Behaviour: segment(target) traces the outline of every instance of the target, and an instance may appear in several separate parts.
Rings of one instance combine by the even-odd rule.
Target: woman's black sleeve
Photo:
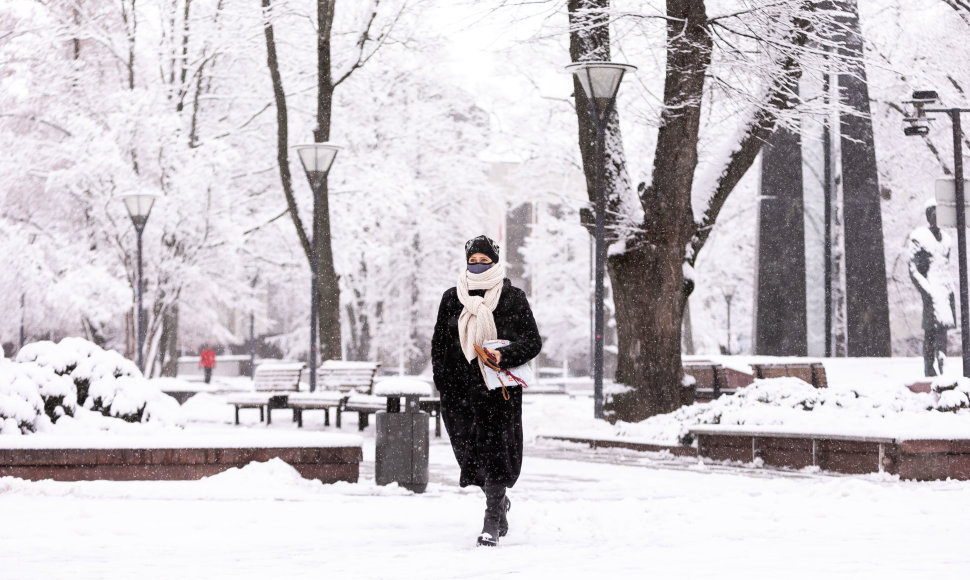
[[[524,364],[537,356],[541,350],[542,342],[531,308],[523,291],[516,289],[517,291],[512,318],[514,320],[516,339],[507,346],[498,349],[502,356],[499,364],[500,368],[510,368]]]
[[[448,373],[446,368],[447,364],[447,358],[448,344],[451,339],[448,335],[448,290],[443,295],[439,306],[437,318],[432,338],[432,346],[431,351],[433,378],[436,387],[440,393],[447,389],[447,383]]]

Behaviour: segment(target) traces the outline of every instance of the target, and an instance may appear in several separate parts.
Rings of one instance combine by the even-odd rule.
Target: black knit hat
[[[466,242],[465,246],[466,262],[474,253],[481,253],[489,257],[493,263],[499,262],[499,245],[485,235],[481,235]]]

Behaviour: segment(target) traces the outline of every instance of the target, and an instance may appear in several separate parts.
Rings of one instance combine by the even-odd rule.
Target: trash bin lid
[[[432,393],[431,385],[425,380],[415,377],[396,376],[383,378],[374,385],[372,394],[382,396],[409,396],[430,397]]]

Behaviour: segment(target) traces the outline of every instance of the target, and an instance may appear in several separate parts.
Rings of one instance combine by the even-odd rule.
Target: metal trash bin
[[[375,480],[378,485],[385,485],[396,482],[403,487],[417,493],[423,493],[426,489],[429,479],[429,431],[428,424],[429,414],[418,409],[420,396],[409,393],[397,395],[388,394],[387,410],[376,412],[376,445]],[[405,408],[402,413],[399,402],[402,396],[405,400]]]

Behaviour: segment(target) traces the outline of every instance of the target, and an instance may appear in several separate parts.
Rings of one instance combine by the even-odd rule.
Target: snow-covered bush
[[[935,407],[938,411],[952,412],[962,409],[970,408],[970,378],[960,377],[956,379],[938,377],[931,383],[931,390],[938,395]]]
[[[21,349],[16,358],[17,362],[34,362],[40,366],[51,368],[56,374],[69,376],[75,384],[78,404],[86,405],[91,384],[97,380],[123,377],[142,376],[135,364],[116,351],[103,349],[91,342],[78,337],[66,337],[56,344],[50,341],[40,341],[26,345]]]
[[[146,422],[153,419],[160,419],[166,422],[174,422],[170,419],[177,414],[179,405],[175,399],[163,393],[149,381],[139,376],[124,376],[116,378],[110,376],[92,381],[85,407],[108,416],[116,417],[129,422]]]
[[[110,417],[115,417],[130,422],[144,422],[155,419],[167,422],[178,422],[178,403],[142,376],[136,365],[115,351],[107,350],[81,338],[68,337],[57,343],[42,341],[25,345],[18,354],[15,363],[8,363],[17,369],[14,374],[24,377],[23,385],[18,386],[18,393],[23,391],[36,392],[42,402],[41,410],[54,422],[63,414],[73,415],[78,406]],[[28,395],[25,401],[34,401]]]
[[[66,415],[73,415],[76,410],[76,399],[73,386],[69,378],[57,375],[51,369],[39,366],[34,363],[17,363],[7,360],[0,360],[0,433],[5,434],[34,432]]]
[[[865,390],[851,389],[818,389],[797,378],[785,377],[759,380],[729,396],[724,396],[713,401],[683,407],[671,413],[655,416],[638,423],[618,423],[616,427],[617,435],[688,445],[694,442],[688,430],[697,425],[781,425],[814,429],[829,426],[852,427],[861,420],[897,418],[902,414],[923,414],[934,409],[934,396],[926,393],[913,393],[901,385],[896,389]],[[948,391],[965,395],[961,390]]]
[[[39,417],[43,414],[44,404],[36,385],[19,372],[19,366],[7,360],[0,360],[0,434],[20,434],[34,431]]]

